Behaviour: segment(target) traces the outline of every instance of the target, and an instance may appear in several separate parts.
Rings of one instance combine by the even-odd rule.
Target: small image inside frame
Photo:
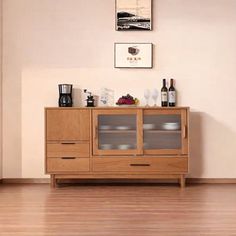
[[[117,68],[142,68],[149,69],[153,67],[153,44],[151,43],[115,43],[114,48],[114,67]]]
[[[116,13],[116,30],[119,31],[148,31],[152,30],[152,0],[116,0],[115,15]]]

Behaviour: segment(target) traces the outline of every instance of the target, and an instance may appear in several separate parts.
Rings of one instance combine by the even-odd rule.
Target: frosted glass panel
[[[181,149],[182,144],[181,133],[181,115],[145,115],[144,118],[144,122],[143,126],[144,132],[144,149],[148,150],[149,149]]]
[[[153,126],[153,128],[151,129],[160,130],[180,130],[181,128],[181,115],[145,115],[144,118],[144,124],[152,124]]]
[[[144,149],[180,149],[181,147],[181,134],[179,133],[165,133],[153,133],[145,132],[144,135]]]
[[[101,150],[129,150],[136,149],[137,147],[137,138],[136,129],[137,131],[136,122],[136,115],[99,115],[98,118],[98,148]]]

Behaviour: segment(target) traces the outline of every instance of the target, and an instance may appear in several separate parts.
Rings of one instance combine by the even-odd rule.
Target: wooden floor
[[[170,236],[217,235],[221,236],[236,235],[236,185],[230,184],[192,185],[182,189],[175,185],[72,185],[65,185],[56,189],[50,189],[49,185],[45,184],[25,185],[15,185],[0,185],[0,236],[6,236],[10,235],[39,236],[45,235],[50,236],[68,236],[72,235],[95,236],[127,236],[143,236],[147,235],[156,236]]]

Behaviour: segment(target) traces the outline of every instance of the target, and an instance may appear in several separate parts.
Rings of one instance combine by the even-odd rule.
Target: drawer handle
[[[96,126],[95,129],[95,138],[94,136],[95,140],[98,138],[98,126]]]
[[[182,134],[182,138],[185,139],[186,139],[187,135],[187,128],[185,124],[183,127]]]
[[[130,166],[152,166],[149,164],[130,164]]]
[[[76,159],[76,157],[61,157],[61,159],[69,160],[74,159]]]
[[[72,145],[77,143],[73,142],[61,142],[61,144],[66,145],[71,145],[72,143]]]

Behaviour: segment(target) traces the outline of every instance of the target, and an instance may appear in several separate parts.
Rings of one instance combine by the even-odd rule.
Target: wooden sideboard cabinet
[[[54,188],[58,179],[161,179],[174,178],[179,179],[181,187],[185,187],[185,176],[188,172],[189,148],[189,108],[185,107],[164,108],[144,107],[121,108],[119,107],[111,107],[107,108],[45,108],[45,154],[46,173],[51,175],[51,183]]]

